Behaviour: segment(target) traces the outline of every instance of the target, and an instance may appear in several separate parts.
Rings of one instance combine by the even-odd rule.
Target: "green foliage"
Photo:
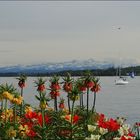
[[[11,94],[16,92],[16,88],[11,84],[9,86],[6,82],[6,84],[1,84],[0,87],[0,92],[1,94],[6,91],[10,93],[11,93]]]
[[[27,80],[27,76],[25,74],[21,74],[18,78],[15,78],[18,80],[24,82]]]
[[[40,78],[36,78],[38,79],[34,81],[35,85],[35,87],[37,87],[41,85],[46,84],[44,83],[48,80],[41,78],[43,77],[38,77]]]

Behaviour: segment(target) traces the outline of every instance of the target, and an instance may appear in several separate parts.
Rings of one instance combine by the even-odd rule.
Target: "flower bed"
[[[139,128],[140,124],[136,123],[133,127],[125,123],[125,119],[118,117],[115,119],[111,118],[107,118],[104,114],[97,113],[95,109],[97,93],[100,91],[99,79],[93,76],[89,72],[86,75],[75,80],[68,74],[63,78],[63,82],[59,83],[59,77],[57,76],[52,77],[49,81],[50,85],[49,87],[46,87],[46,82],[43,78],[39,78],[34,82],[37,90],[36,99],[39,101],[38,108],[33,107],[29,104],[24,104],[23,93],[26,86],[26,81],[27,77],[25,75],[21,75],[18,79],[18,84],[21,92],[19,94],[16,88],[12,85],[4,84],[0,85],[0,99],[1,103],[0,116],[0,139],[5,140],[13,139],[18,140],[56,140],[118,140],[139,140]],[[92,108],[89,108],[89,96],[90,92],[94,94]],[[57,96],[61,96],[60,89],[63,89],[67,95],[67,99],[59,98]],[[83,99],[83,94],[86,94],[87,97],[86,104],[84,104]],[[54,102],[54,106],[50,108],[49,104],[50,100]],[[79,106],[75,106],[75,102],[79,102]],[[69,108],[66,108],[66,103]]]

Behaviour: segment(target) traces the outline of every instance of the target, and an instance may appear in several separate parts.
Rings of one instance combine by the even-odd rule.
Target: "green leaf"
[[[36,99],[40,101],[40,98],[36,95],[35,94]]]

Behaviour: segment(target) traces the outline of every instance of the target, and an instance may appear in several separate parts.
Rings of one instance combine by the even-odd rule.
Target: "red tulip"
[[[34,132],[31,128],[27,134],[27,136],[31,137],[35,137],[36,136],[36,132]]]
[[[25,86],[25,82],[21,81],[19,81],[18,84],[20,88],[24,88]]]
[[[60,109],[64,109],[65,105],[64,107],[64,103],[60,103],[59,106]]]
[[[43,84],[41,85],[39,85],[37,89],[38,91],[43,92],[45,89],[45,85]]]
[[[92,81],[87,81],[89,82],[85,82],[85,86],[88,88],[90,88],[94,86],[94,82]]]
[[[86,87],[84,86],[79,86],[79,90],[82,92],[86,91]]]
[[[120,128],[120,124],[118,124],[116,120],[112,119],[112,118],[108,120],[105,119],[104,115],[100,115],[99,118],[98,122],[98,126],[102,128],[108,129],[108,131],[112,132],[116,131]]]
[[[63,84],[63,88],[66,92],[70,92],[72,89],[72,83],[69,83],[65,82],[64,86]]]
[[[91,89],[92,92],[96,92],[96,94],[99,90],[100,92],[100,85],[99,84],[95,84]]]
[[[61,89],[59,84],[57,83],[52,83],[50,87],[51,89],[56,90],[60,90]]]
[[[79,121],[80,117],[78,115],[74,115],[73,120],[74,125],[75,124]]]
[[[59,91],[51,91],[50,94],[52,99],[53,99],[58,96],[60,95]]]

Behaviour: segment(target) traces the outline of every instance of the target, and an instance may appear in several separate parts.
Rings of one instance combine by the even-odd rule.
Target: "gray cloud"
[[[9,53],[13,52],[13,50],[0,50],[0,53]]]
[[[140,20],[139,16],[140,10],[140,2],[134,1],[136,2],[129,1],[125,2],[117,1],[104,1],[100,2],[94,1],[93,2],[87,1],[68,2],[60,1],[62,2],[41,1],[43,2],[35,1],[37,2],[29,1],[31,2],[24,1],[20,2],[16,1],[10,2],[5,2],[1,1],[0,4],[0,53],[0,64],[19,64],[48,62],[63,61],[67,61],[75,59],[84,60],[82,59],[94,58],[98,60],[103,60],[106,58],[115,59],[119,59],[119,57],[124,57],[124,59],[132,59],[136,60],[140,62],[139,48],[140,44],[139,38],[140,34]],[[118,27],[121,27],[121,30],[118,30]]]

